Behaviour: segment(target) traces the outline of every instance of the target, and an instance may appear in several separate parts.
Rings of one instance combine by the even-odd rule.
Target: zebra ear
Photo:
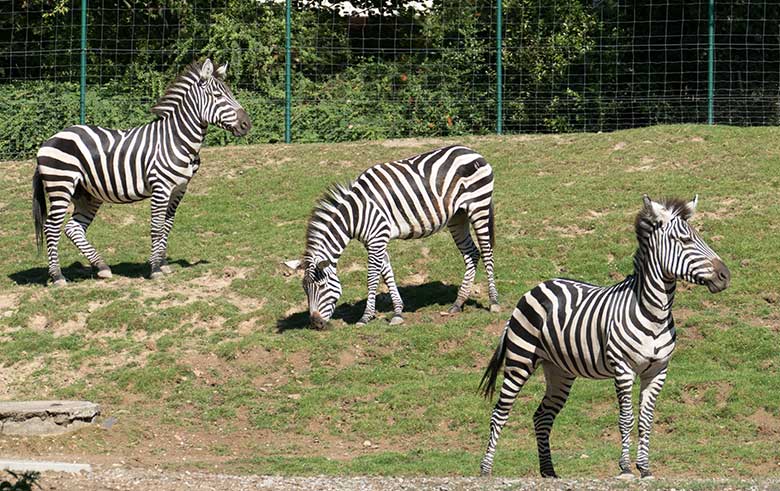
[[[297,260],[292,260],[284,261],[283,264],[291,270],[293,271],[297,270],[300,266],[301,264],[301,260],[295,259]]]
[[[694,214],[696,210],[698,201],[698,193],[693,199],[693,200],[687,203],[687,206],[688,212],[686,220],[691,218]]]
[[[216,77],[220,79],[224,79],[226,76],[227,69],[228,67],[228,63],[225,63],[225,64],[219,67],[215,72]]]
[[[667,222],[670,218],[670,214],[668,210],[663,205],[652,200],[645,194],[643,197],[644,207],[648,214],[654,221],[658,223],[662,223]]]
[[[210,59],[207,58],[204,62],[201,68],[200,75],[201,81],[206,81],[212,78],[214,70],[213,64]]]

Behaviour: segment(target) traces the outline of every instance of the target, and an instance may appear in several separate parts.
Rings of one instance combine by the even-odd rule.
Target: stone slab
[[[5,470],[10,470],[18,473],[35,471],[38,472],[62,472],[69,473],[92,472],[92,467],[88,464],[84,464],[57,462],[38,461],[0,459],[0,469]]]
[[[8,401],[0,402],[0,434],[30,436],[41,436],[54,435],[71,432],[89,425],[95,421],[100,412],[99,405],[86,401]]]

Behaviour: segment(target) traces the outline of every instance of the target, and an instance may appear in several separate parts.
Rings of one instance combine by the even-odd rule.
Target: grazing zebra
[[[469,295],[476,271],[476,266],[481,255],[488,276],[491,311],[498,311],[498,297],[493,275],[494,215],[492,202],[493,176],[491,167],[481,155],[464,146],[450,146],[405,159],[376,165],[368,169],[347,186],[335,185],[315,207],[308,225],[307,242],[302,264],[304,271],[303,288],[307,295],[311,322],[314,328],[322,328],[331,317],[341,293],[341,285],[335,268],[343,251],[351,239],[356,238],[364,244],[368,252],[368,295],[365,311],[358,324],[365,324],[375,318],[375,298],[380,276],[386,283],[392,299],[394,312],[390,324],[402,323],[403,303],[396,284],[387,249],[390,239],[410,239],[430,236],[447,226],[465,261],[466,271],[451,313],[460,312]],[[472,239],[469,229],[470,224],[475,230],[478,249]],[[301,264],[300,260],[287,263],[293,269]]]
[[[251,126],[249,116],[236,100],[224,80],[227,64],[215,69],[212,62],[207,58],[204,63],[192,62],[175,80],[151,110],[158,118],[148,124],[128,130],[114,130],[88,125],[73,126],[59,132],[43,144],[37,154],[37,167],[33,177],[33,211],[37,242],[40,250],[45,232],[50,276],[55,286],[67,283],[59,265],[58,246],[61,230],[69,204],[73,204],[73,213],[65,228],[65,233],[85,256],[101,278],[111,277],[110,268],[86,238],[86,231],[102,203],[129,203],[151,197],[151,277],[156,278],[171,271],[166,261],[168,237],[172,227],[176,211],[190,180],[200,165],[199,152],[209,124],[213,124],[240,136],[246,135]],[[51,207],[47,217],[45,194],[49,196]]]
[[[730,273],[727,267],[688,222],[696,209],[697,198],[688,203],[678,200],[655,202],[644,196],[644,206],[636,218],[635,227],[639,246],[634,258],[634,273],[618,284],[606,288],[568,279],[555,279],[539,284],[520,299],[509,320],[480,385],[486,397],[492,398],[500,368],[504,364],[504,381],[490,423],[490,434],[486,453],[481,463],[481,474],[491,474],[497,440],[520,390],[539,364],[543,366],[547,390],[533,418],[542,477],[556,477],[550,453],[549,436],[555,418],[567,400],[572,384],[577,376],[594,379],[614,379],[620,409],[619,426],[622,439],[622,453],[619,462],[622,477],[631,478],[629,448],[634,419],[632,408],[632,386],[637,375],[641,381],[637,467],[642,477],[649,477],[649,441],[655,402],[666,378],[668,363],[675,345],[675,328],[671,312],[677,279],[707,286],[714,293],[724,290],[730,283]]]

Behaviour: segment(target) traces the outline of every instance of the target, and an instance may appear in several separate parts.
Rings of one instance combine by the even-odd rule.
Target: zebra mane
[[[688,206],[688,202],[679,198],[666,198],[658,201],[669,213],[670,217],[674,217],[678,216],[687,221],[692,217],[693,212]],[[637,234],[643,236],[655,227],[657,220],[652,209],[644,206],[637,215],[635,221],[635,229]]]
[[[307,239],[304,257],[308,257],[317,241],[316,239],[322,236],[318,224],[329,223],[333,215],[337,210],[339,205],[345,202],[347,196],[351,194],[351,187],[353,182],[335,183],[330,186],[314,207],[308,222],[306,235]]]
[[[202,62],[196,60],[187,65],[173,81],[169,84],[164,93],[149,111],[161,118],[168,116],[176,111],[183,100],[185,95],[190,88],[199,81],[202,66]]]

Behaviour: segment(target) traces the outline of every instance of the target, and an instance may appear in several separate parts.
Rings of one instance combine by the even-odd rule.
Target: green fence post
[[[501,136],[502,132],[502,81],[502,26],[502,0],[497,0],[496,7],[497,13],[496,28],[497,32],[496,34],[497,42],[496,40],[497,52],[496,59],[497,81],[497,110],[496,133]]]
[[[286,0],[285,43],[285,143],[291,143],[291,4],[292,0]]]
[[[709,0],[709,5],[708,26],[709,32],[708,55],[708,125],[714,125],[714,0]]]
[[[86,98],[86,69],[87,31],[87,0],[82,0],[81,11],[81,41],[80,64],[80,124],[85,124],[86,114],[85,100]]]

